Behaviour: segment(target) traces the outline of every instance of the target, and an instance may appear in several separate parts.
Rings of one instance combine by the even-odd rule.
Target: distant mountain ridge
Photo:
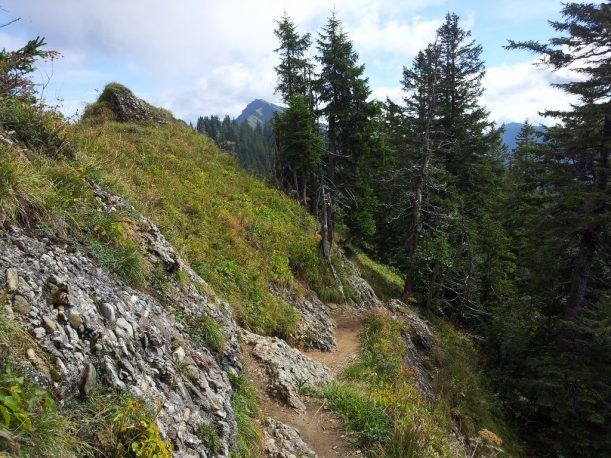
[[[246,106],[242,112],[236,119],[239,124],[242,124],[246,122],[253,128],[259,124],[263,124],[270,121],[275,113],[280,113],[284,111],[284,108],[261,99],[255,99]]]
[[[284,107],[268,102],[262,99],[255,99],[246,106],[236,120],[239,124],[248,123],[250,127],[254,128],[258,125],[271,121],[275,113],[282,113],[285,109]],[[502,138],[503,142],[511,152],[517,145],[517,138],[524,124],[516,122],[511,122],[503,124],[505,129]]]

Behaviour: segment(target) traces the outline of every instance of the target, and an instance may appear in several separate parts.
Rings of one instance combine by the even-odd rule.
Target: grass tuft
[[[206,347],[216,354],[222,353],[225,347],[226,339],[221,327],[213,318],[204,315],[193,318],[188,325],[188,331],[193,341]]]
[[[231,398],[231,403],[236,420],[238,431],[235,450],[232,453],[232,458],[247,458],[261,456],[263,451],[263,434],[261,426],[263,419],[258,400],[257,395],[253,387],[249,385],[243,371],[238,376],[228,372],[228,375],[232,385],[233,391]]]
[[[77,433],[88,445],[89,449],[85,456],[126,458],[141,457],[171,458],[173,448],[169,441],[162,439],[155,421],[155,415],[141,398],[136,397],[124,391],[113,390],[108,392],[95,391],[89,394],[84,402],[73,401],[66,409],[74,422],[81,425]]]

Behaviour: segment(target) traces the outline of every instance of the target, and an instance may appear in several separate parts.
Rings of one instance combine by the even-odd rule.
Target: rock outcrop
[[[240,370],[237,330],[226,304],[209,300],[195,285],[204,282],[183,263],[152,222],[138,214],[138,239],[152,263],[162,265],[167,272],[183,271],[190,280],[182,286],[171,282],[164,297],[143,293],[122,284],[73,247],[56,240],[32,234],[14,226],[0,235],[0,291],[8,300],[12,313],[23,329],[30,334],[47,356],[41,359],[34,351],[28,353],[34,380],[55,393],[60,400],[86,395],[97,387],[117,387],[142,397],[153,407],[158,408],[157,422],[163,436],[172,439],[177,456],[205,457],[205,447],[196,433],[202,424],[212,425],[223,435],[220,456],[228,456],[236,435],[236,424],[230,401],[232,389],[226,371],[236,372]],[[183,320],[191,316],[207,316],[217,321],[225,334],[226,346],[220,356],[191,341]],[[134,215],[136,211],[119,197],[94,189],[102,211],[115,211],[119,208],[128,208]]]
[[[264,366],[270,380],[269,389],[273,395],[288,405],[298,410],[305,410],[305,405],[299,395],[300,389],[308,385],[319,387],[331,382],[333,378],[327,368],[321,364],[313,361],[279,338],[265,337],[242,330],[242,337],[244,341],[250,348],[252,356]]]
[[[337,254],[342,264],[347,275],[346,281],[351,289],[351,304],[354,308],[366,310],[383,306],[382,302],[377,296],[373,289],[366,280],[363,279],[360,272],[355,264],[345,256],[345,255],[341,250],[337,250]]]
[[[423,394],[431,400],[434,399],[432,384],[433,375],[429,366],[425,366],[425,361],[430,360],[430,353],[434,346],[438,345],[427,321],[421,318],[408,306],[396,299],[392,299],[384,306],[388,311],[399,316],[406,325],[402,331],[402,337],[406,343],[407,349],[406,360],[409,367],[414,373],[414,378],[417,382]]]
[[[317,454],[304,442],[297,430],[274,419],[270,418],[266,418],[265,422],[264,439],[266,457],[271,458],[316,458]]]
[[[310,292],[303,296],[298,297],[287,292],[274,291],[276,295],[280,296],[298,312],[300,316],[296,338],[304,344],[309,349],[317,349],[323,351],[333,351],[336,347],[336,341],[334,333],[336,325],[333,319],[330,315],[327,307],[314,293]]]
[[[154,107],[145,101],[135,96],[131,90],[121,84],[115,83],[111,83],[107,85],[96,103],[89,106],[85,112],[85,116],[101,114],[105,110],[109,110],[116,119],[121,122],[139,122],[146,121],[150,122],[163,123],[167,122],[173,118],[169,113]]]

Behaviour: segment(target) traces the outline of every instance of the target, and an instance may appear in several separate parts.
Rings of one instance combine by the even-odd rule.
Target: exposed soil
[[[249,352],[244,352],[250,381],[257,390],[261,400],[261,407],[265,415],[275,419],[298,430],[302,438],[317,454],[319,458],[332,458],[339,457],[356,458],[362,456],[361,452],[350,446],[349,434],[344,430],[338,417],[326,408],[324,401],[308,396],[302,396],[306,407],[306,412],[299,412],[277,400],[268,392],[269,382],[264,367],[251,356]],[[338,311],[333,317],[337,324],[336,332],[337,348],[334,352],[311,351],[304,354],[314,360],[327,366],[333,375],[337,375],[357,356],[359,348],[359,335],[362,324],[361,318],[345,311]]]
[[[341,310],[332,315],[337,325],[335,332],[337,347],[336,351],[331,352],[313,351],[305,353],[311,359],[321,363],[330,369],[331,373],[336,376],[351,362],[357,357],[360,346],[360,340],[359,336],[362,326],[362,318],[352,312]]]

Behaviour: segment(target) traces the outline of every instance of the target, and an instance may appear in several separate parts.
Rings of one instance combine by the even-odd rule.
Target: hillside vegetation
[[[90,106],[83,120],[71,130],[71,138],[80,151],[80,157],[91,176],[128,198],[140,211],[151,217],[197,273],[209,283],[211,288],[234,306],[236,319],[244,326],[257,333],[290,337],[299,317],[282,299],[270,293],[270,286],[303,295],[304,289],[301,282],[318,292],[335,289],[335,282],[327,265],[320,254],[316,220],[292,200],[242,170],[235,159],[218,149],[212,140],[197,133],[180,121],[170,121],[163,124],[149,123],[121,123],[104,113],[104,106]]]

